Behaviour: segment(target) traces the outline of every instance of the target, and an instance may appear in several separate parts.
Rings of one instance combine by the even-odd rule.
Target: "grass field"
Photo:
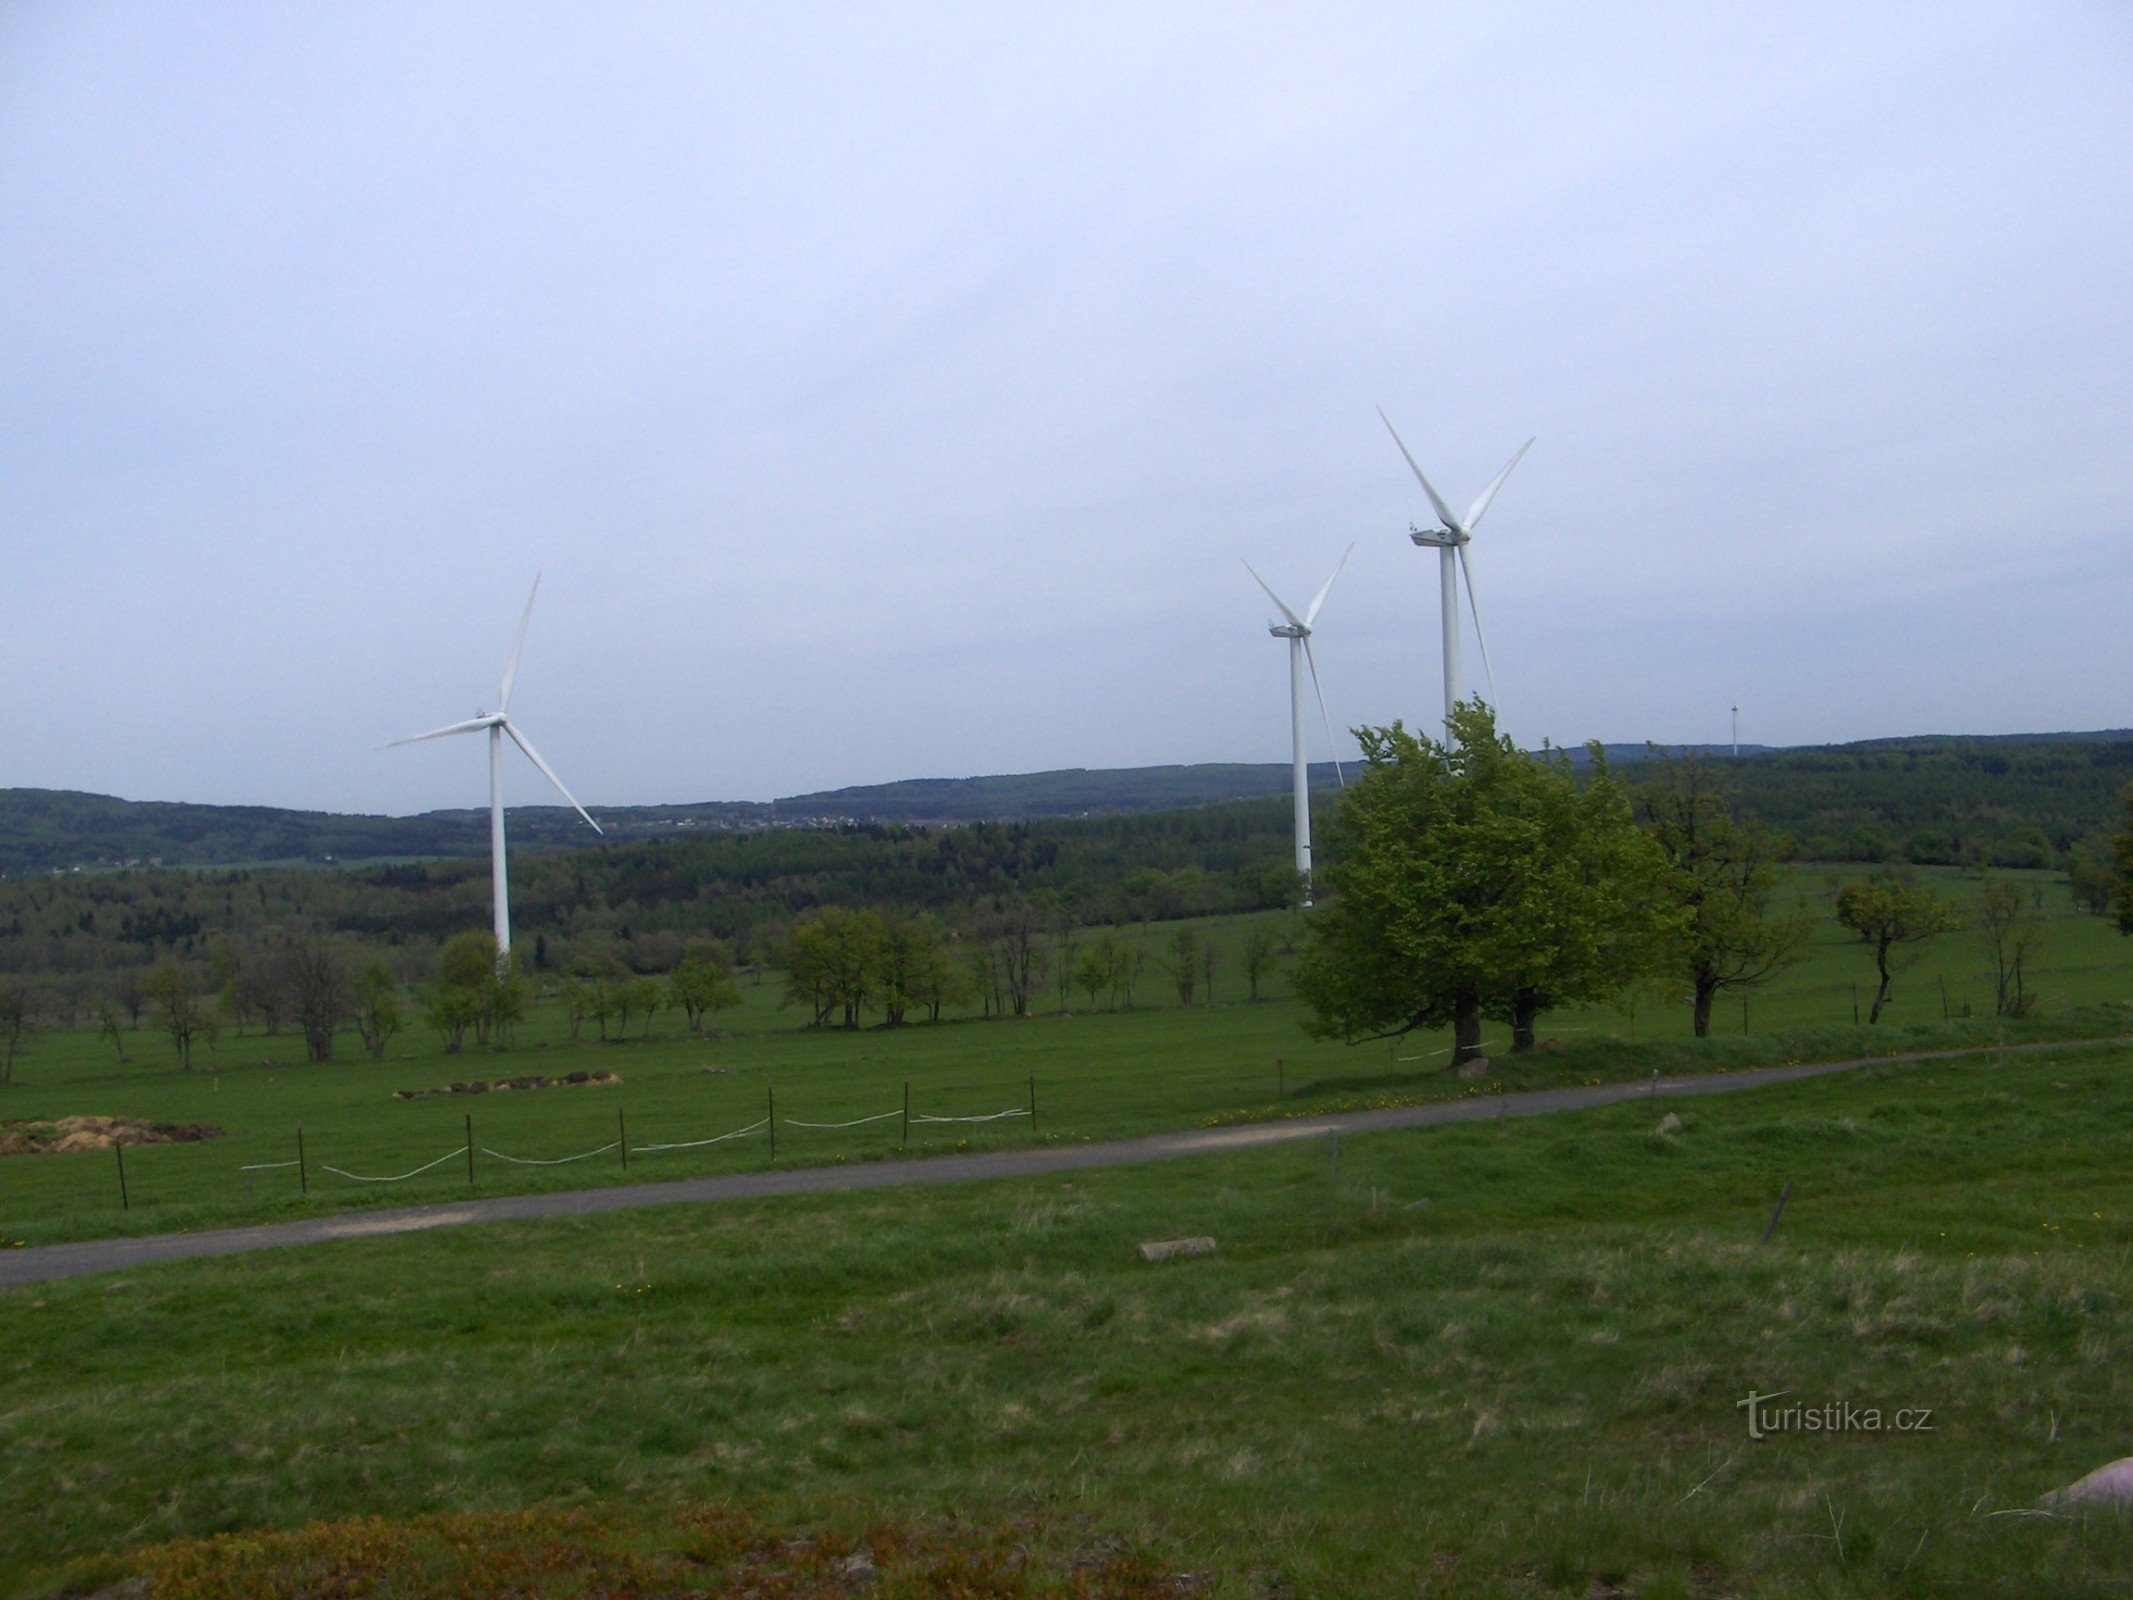
[[[39,1036],[0,1097],[0,1119],[91,1113],[220,1125],[230,1136],[207,1143],[134,1148],[125,1156],[129,1209],[122,1210],[116,1162],[109,1152],[0,1159],[0,1240],[33,1243],[284,1218],[330,1209],[459,1197],[470,1187],[463,1157],[402,1183],[361,1184],[325,1170],[389,1177],[462,1150],[470,1114],[477,1147],[532,1162],[571,1157],[615,1141],[621,1108],[633,1146],[695,1141],[749,1127],[777,1100],[781,1166],[1026,1143],[1033,1135],[1026,1115],[982,1123],[914,1123],[907,1142],[900,1113],[907,1081],[914,1116],[982,1116],[1027,1108],[1034,1083],[1037,1139],[1078,1140],[1470,1092],[1443,1072],[1448,1039],[1424,1036],[1353,1048],[1310,1040],[1279,977],[1262,1004],[1245,1003],[1236,952],[1246,918],[1197,924],[1220,952],[1215,1004],[1183,1009],[1152,962],[1130,1012],[1087,1011],[1079,993],[1063,1016],[1048,989],[1038,1016],[855,1032],[802,1030],[774,980],[743,984],[744,1005],[710,1041],[688,1037],[673,1013],[658,1018],[651,1039],[571,1042],[557,1006],[539,1006],[511,1050],[445,1052],[432,1035],[410,1030],[376,1063],[349,1037],[335,1063],[306,1066],[297,1037],[225,1036],[192,1074],[177,1072],[166,1040],[146,1028],[126,1035],[127,1063],[90,1032]],[[1651,995],[1618,1009],[1550,1015],[1542,1029],[1567,1047],[1499,1064],[1496,1087],[1525,1088],[1632,1074],[1851,1056],[1995,1038],[1988,984],[1971,934],[1948,933],[1905,980],[1880,1028],[1853,1026],[1854,986],[1871,999],[1871,963],[1859,942],[1827,922],[1806,963],[1751,999],[1744,1029],[1737,1002],[1721,1008],[1713,1041],[1690,1047],[1686,1006]],[[2046,1004],[2038,1019],[2004,1030],[2009,1039],[2119,1033],[2133,989],[2133,946],[2102,919],[2075,913],[2062,883],[2037,873],[2026,878],[2056,913],[2036,982]],[[769,1165],[766,1130],[718,1144],[638,1156],[625,1173],[617,1149],[549,1167],[476,1156],[478,1192],[500,1193],[670,1178]],[[392,1092],[476,1080],[606,1069],[622,1084],[400,1101]],[[1789,892],[1825,906],[1837,874],[1803,868]],[[241,1169],[294,1159],[300,1123],[312,1190],[300,1195],[294,1168]],[[852,1129],[803,1127],[887,1113]],[[1973,892],[1952,872],[1937,877],[1951,895]],[[1147,937],[1158,951],[1172,929],[1158,924]]]
[[[1283,1148],[1079,1176],[462,1229],[132,1271],[11,1291],[0,1327],[0,1591],[88,1590],[144,1562],[170,1594],[335,1594],[334,1564],[386,1559],[398,1522],[174,1549],[163,1542],[342,1518],[541,1512],[422,1536],[563,1560],[550,1513],[606,1519],[644,1559],[686,1560],[685,1508],[731,1505],[839,1548],[868,1522],[999,1530],[1064,1571],[1076,1551],[1126,1546],[1225,1595],[2078,1596],[2121,1594],[2133,1566],[2129,1521],[1999,1516],[2131,1449],[2133,1061],[2121,1046],[2047,1057],[1886,1068],[1683,1106],[1683,1128],[1661,1135],[1649,1106],[1343,1140],[1336,1175],[1321,1148]],[[1931,1413],[1926,1430],[1747,1435],[1748,1393]],[[1214,1234],[1218,1255],[1149,1266],[1131,1253],[1140,1238]],[[516,1564],[500,1559],[421,1593],[503,1594]],[[1782,1184],[1795,1190],[1772,1244],[1756,1242]]]

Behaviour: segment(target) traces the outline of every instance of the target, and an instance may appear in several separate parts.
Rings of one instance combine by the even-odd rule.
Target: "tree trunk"
[[[1471,992],[1460,994],[1455,1006],[1454,1023],[1454,1044],[1451,1063],[1454,1068],[1480,1056],[1481,1015],[1478,996]]]
[[[1700,977],[1695,980],[1693,1004],[1693,1029],[1695,1038],[1705,1038],[1709,1036],[1712,1011],[1718,986],[1710,979]]]
[[[1518,991],[1513,1008],[1511,1054],[1527,1053],[1535,1048],[1536,1022],[1539,1004],[1537,995],[1530,987]]]

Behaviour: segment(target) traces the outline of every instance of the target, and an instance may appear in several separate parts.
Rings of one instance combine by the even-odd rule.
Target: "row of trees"
[[[1456,708],[1444,743],[1394,727],[1359,730],[1366,770],[1345,793],[1325,841],[1324,906],[1311,918],[1296,981],[1319,1035],[1354,1041],[1449,1025],[1455,1063],[1477,1054],[1484,1019],[1509,1024],[1514,1052],[1533,1047],[1535,1017],[1546,1008],[1603,1002],[1644,987],[1659,986],[1688,1000],[1697,1036],[1707,1036],[1718,996],[1765,983],[1804,957],[1814,915],[1773,905],[1790,840],[1731,809],[1709,762],[1654,759],[1634,790],[1611,771],[1597,746],[1585,782],[1561,752],[1523,753],[1498,734],[1490,711],[1477,700]],[[1843,886],[1836,916],[1873,949],[1879,982],[1871,1016],[1878,1021],[1896,977],[1929,939],[1964,920],[1966,912],[1895,870]],[[2043,925],[2038,911],[2016,884],[1988,882],[1967,914],[1993,967],[2000,1014],[2022,1016],[2035,1003],[2028,976]],[[2113,883],[2124,929],[2133,930],[2133,793],[2127,792],[2127,830],[2114,841]]]
[[[916,1020],[937,1021],[948,1006],[977,1006],[986,1016],[1025,1016],[1049,999],[1064,1012],[1078,990],[1092,1007],[1131,1008],[1136,991],[1152,974],[1170,983],[1182,1005],[1213,1003],[1216,975],[1226,964],[1224,952],[1193,927],[1152,938],[1147,923],[1090,929],[1075,923],[1070,909],[1055,897],[1041,894],[997,903],[951,924],[931,915],[835,907],[822,908],[798,920],[773,955],[786,977],[786,1001],[806,1009],[812,1025],[854,1028],[875,1012],[888,1027]],[[1273,930],[1260,926],[1248,931],[1238,958],[1250,999],[1258,1000],[1279,943]]]

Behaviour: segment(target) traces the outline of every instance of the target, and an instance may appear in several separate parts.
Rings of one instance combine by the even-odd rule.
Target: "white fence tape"
[[[811,1129],[844,1129],[898,1117],[902,1114],[899,1109],[841,1122],[831,1122],[825,1123],[804,1121],[788,1117],[783,1125]]]
[[[248,1172],[252,1171],[291,1168],[299,1166],[299,1162],[295,1160],[252,1164],[241,1167],[237,1170]]]
[[[321,1163],[321,1170],[355,1181],[370,1183],[387,1183],[404,1181],[464,1155],[465,1147],[461,1146],[407,1173],[391,1176],[368,1176],[355,1174]]]
[[[911,1121],[919,1123],[985,1123],[1009,1118],[1031,1115],[1030,1110],[1025,1106],[989,1114],[970,1116],[950,1116],[914,1115]]]
[[[748,1126],[725,1134],[701,1140],[632,1146],[632,1153],[638,1155],[686,1149],[698,1148],[762,1131],[768,1127],[768,1116]]]
[[[559,1158],[518,1158],[484,1146],[480,1148],[482,1154],[514,1164],[528,1166],[565,1164],[582,1160],[617,1149],[620,1143],[619,1139],[585,1152]]]

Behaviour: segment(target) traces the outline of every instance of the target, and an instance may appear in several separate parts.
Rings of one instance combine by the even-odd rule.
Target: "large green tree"
[[[1603,763],[1583,786],[1564,757],[1527,755],[1498,733],[1490,710],[1476,700],[1455,709],[1448,742],[1439,743],[1395,726],[1359,729],[1366,769],[1341,797],[1323,853],[1321,906],[1309,915],[1295,982],[1313,1013],[1312,1032],[1353,1042],[1450,1025],[1454,1064],[1478,1054],[1481,1021],[1489,1016],[1512,1025],[1514,1051],[1532,1046],[1535,1017],[1545,1008],[1601,1000],[1651,974],[1675,925],[1659,887],[1665,858],[1635,822],[1628,796]]]
[[[1669,862],[1664,887],[1680,918],[1669,964],[1673,978],[1691,998],[1694,1035],[1708,1037],[1714,1001],[1721,991],[1756,987],[1803,958],[1813,926],[1812,915],[1774,916],[1769,907],[1790,842],[1784,836],[1732,814],[1710,764],[1691,758],[1660,758],[1655,755],[1635,796],[1640,817]]]

